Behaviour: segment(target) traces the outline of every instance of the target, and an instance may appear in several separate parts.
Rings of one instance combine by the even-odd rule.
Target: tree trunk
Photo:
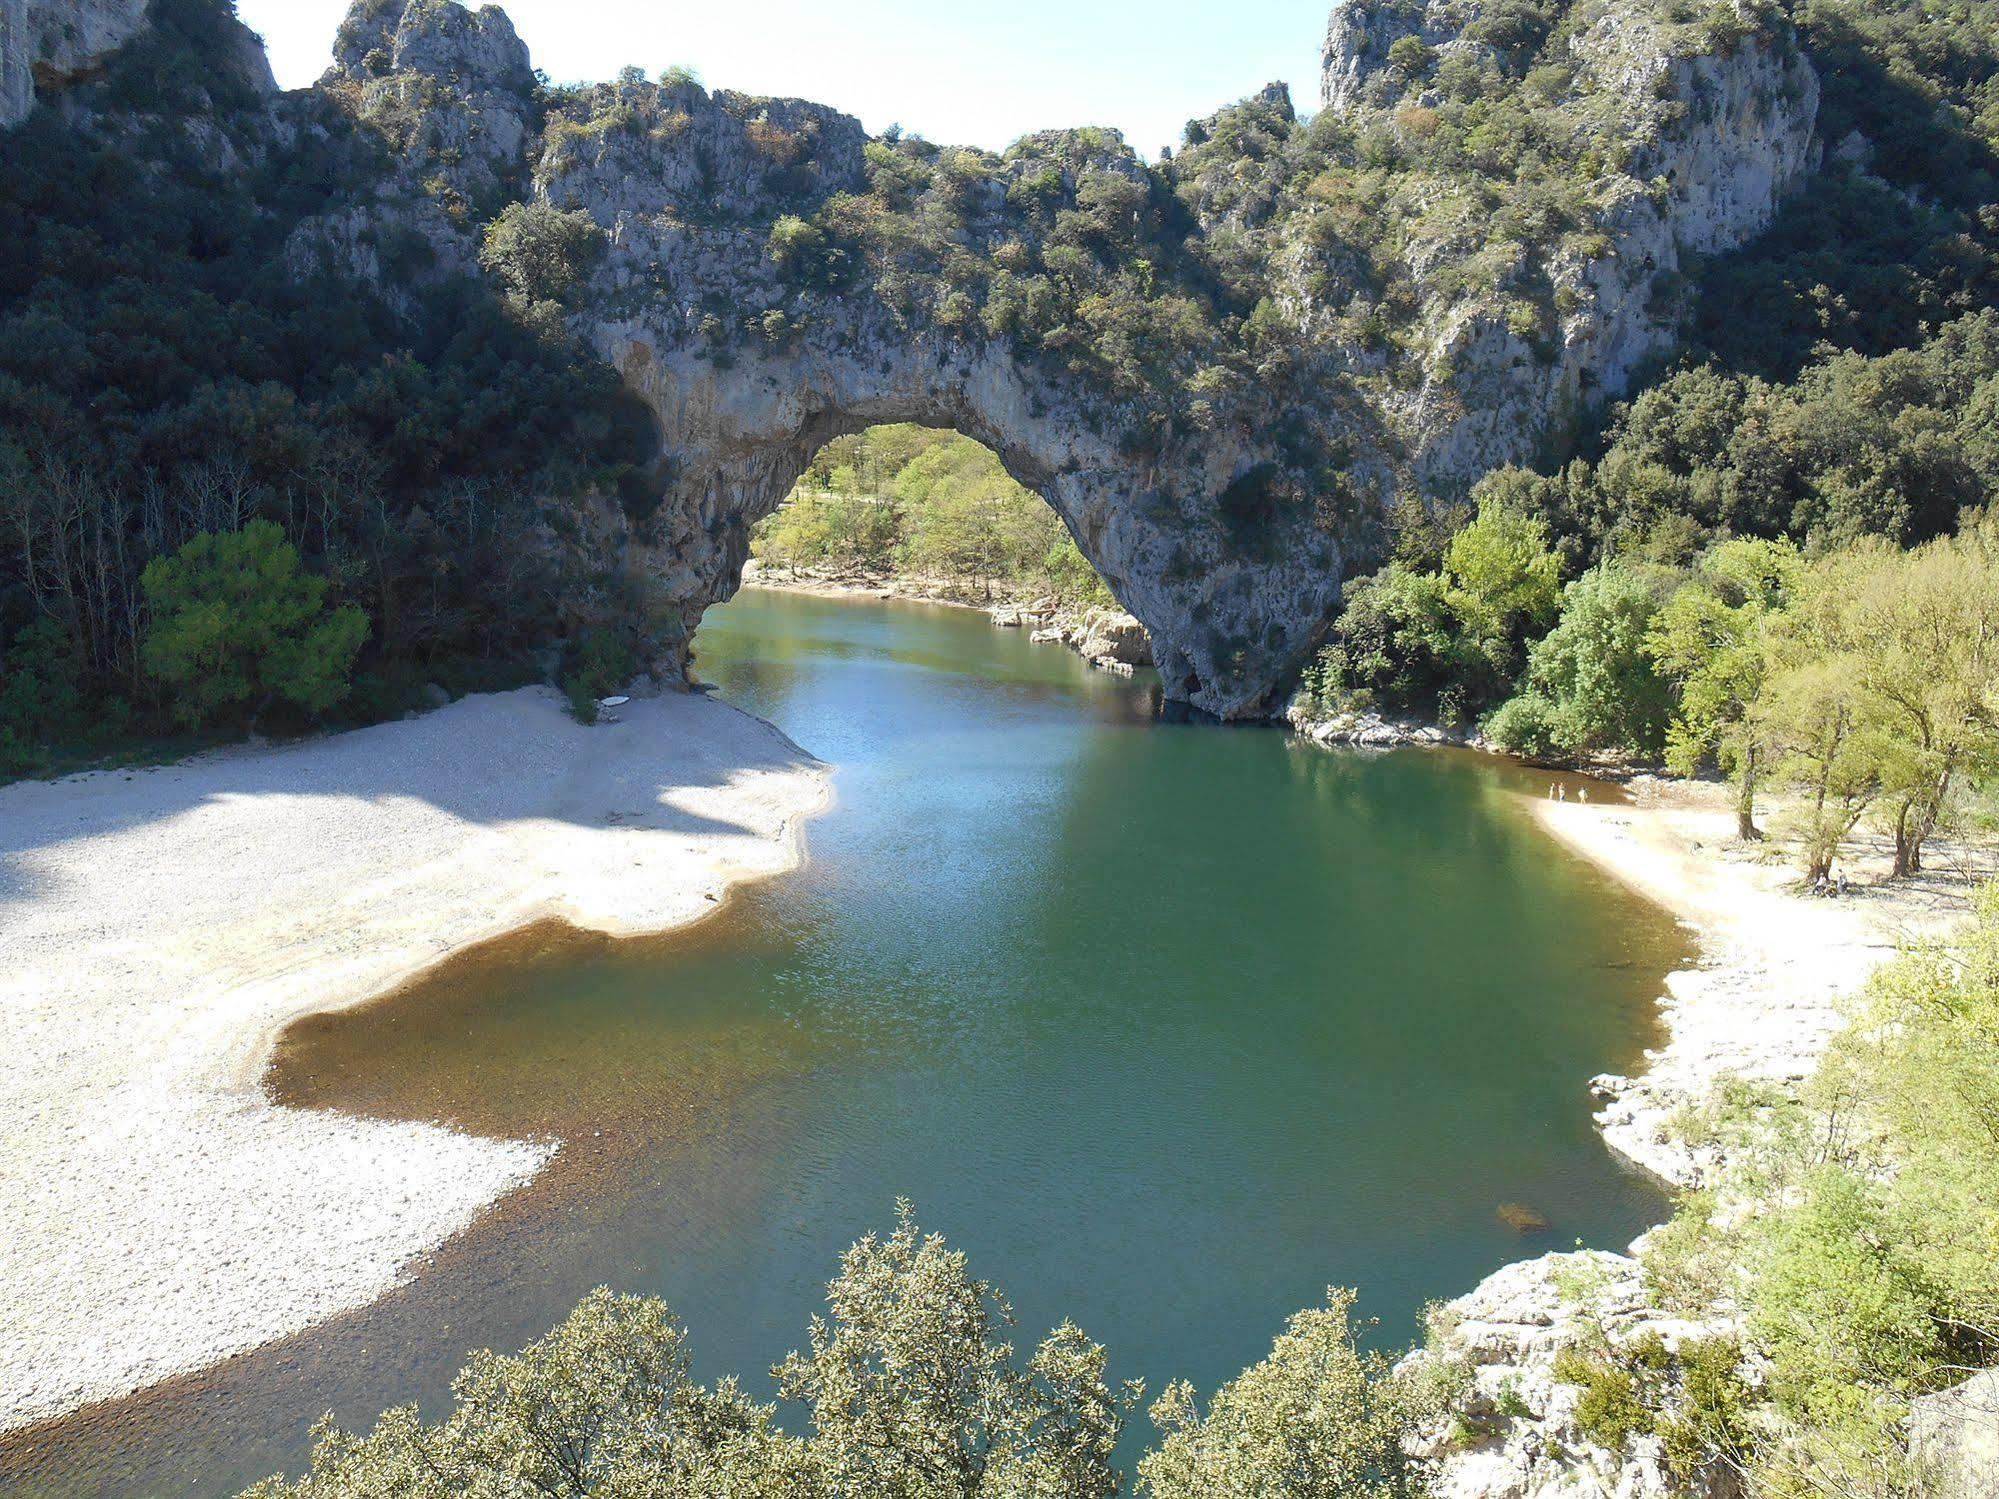
[[[1763,835],[1755,824],[1755,804],[1758,764],[1758,753],[1754,744],[1745,748],[1742,771],[1740,775],[1737,807],[1738,837],[1742,842],[1762,842]]]
[[[1891,878],[1906,878],[1920,868],[1920,845],[1911,828],[1911,804],[1905,801],[1898,811],[1894,827],[1895,855]]]

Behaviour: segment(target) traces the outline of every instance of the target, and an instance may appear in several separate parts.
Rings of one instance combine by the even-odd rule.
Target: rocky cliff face
[[[1733,249],[1755,235],[1819,162],[1817,75],[1789,38],[1736,19],[1672,24],[1653,6],[1585,2],[1570,9],[1559,48],[1544,48],[1530,79],[1531,102],[1556,150],[1570,153],[1575,231],[1544,247],[1471,217],[1454,224],[1436,210],[1450,189],[1424,203],[1409,261],[1425,311],[1418,346],[1423,371],[1416,389],[1388,396],[1387,405],[1412,454],[1409,475],[1424,490],[1458,489],[1491,468],[1548,451],[1588,407],[1627,394],[1643,368],[1673,348],[1684,307],[1684,273],[1694,257]],[[1489,68],[1500,40],[1477,0],[1433,0],[1421,6],[1345,0],[1334,11],[1326,47],[1323,93],[1327,108],[1367,130],[1422,130],[1454,69]],[[1465,268],[1478,261],[1482,274],[1467,292]]]
[[[33,109],[39,89],[53,90],[96,69],[144,25],[151,0],[0,0],[0,130],[17,125]]]
[[[1179,159],[1148,167],[1109,132],[1059,132],[1027,139],[1002,156],[868,137],[854,120],[822,107],[628,77],[587,90],[541,91],[506,17],[437,0],[361,0],[344,27],[324,89],[380,129],[400,163],[383,196],[328,217],[298,249],[365,269],[385,222],[426,236],[440,265],[472,265],[481,225],[509,200],[590,216],[609,248],[560,310],[650,407],[660,437],[652,493],[579,527],[607,579],[602,605],[637,623],[658,667],[677,672],[702,611],[737,587],[752,524],[776,507],[819,444],[877,421],[953,426],[992,447],[1017,477],[1044,495],[1154,643],[1169,696],[1226,718],[1268,713],[1338,611],[1344,577],[1377,554],[1385,510],[1398,495],[1459,495],[1489,466],[1534,457],[1672,342],[1683,261],[1753,235],[1813,161],[1816,81],[1784,31],[1728,11],[1685,26],[1650,1],[1577,0],[1545,36],[1499,30],[1475,0],[1340,5],[1327,44],[1324,116],[1302,125],[1279,87],[1193,127]],[[1532,158],[1468,118],[1510,108]]]

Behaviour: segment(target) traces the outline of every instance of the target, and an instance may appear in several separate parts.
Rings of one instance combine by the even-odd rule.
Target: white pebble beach
[[[664,931],[714,912],[732,885],[792,869],[802,856],[801,823],[829,802],[829,771],[769,726],[709,698],[673,695],[620,706],[615,725],[577,726],[550,690],[469,698],[417,719],[280,747],[219,751],[173,767],[105,772],[0,788],[0,1342],[0,1431],[40,1421],[236,1355],[378,1298],[491,1203],[531,1179],[558,1142],[477,1139],[444,1128],[279,1109],[260,1083],[277,1036],[294,1019],[364,1003],[472,945],[548,917],[618,936]]]

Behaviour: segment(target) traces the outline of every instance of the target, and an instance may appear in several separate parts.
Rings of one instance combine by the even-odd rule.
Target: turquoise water
[[[836,807],[810,827],[808,867],[739,897],[717,921],[665,941],[618,945],[545,929],[499,945],[382,1004],[294,1029],[271,1076],[286,1101],[565,1140],[550,1175],[447,1250],[412,1290],[281,1347],[0,1449],[0,1483],[64,1493],[217,1493],[300,1458],[306,1423],[329,1407],[353,1425],[398,1400],[438,1401],[468,1346],[517,1346],[599,1283],[662,1294],[690,1325],[701,1375],[741,1372],[761,1391],[769,1364],[799,1343],[840,1250],[908,1198],[1015,1302],[1026,1343],[1066,1316],[1110,1348],[1113,1375],[1212,1386],[1262,1355],[1287,1314],[1351,1284],[1388,1341],[1409,1338],[1425,1301],[1458,1293],[1504,1261],[1577,1241],[1618,1247],[1661,1212],[1657,1196],[1616,1167],[1588,1126],[1587,1078],[1630,1063],[1651,1036],[1653,998],[1684,946],[1672,924],[1539,835],[1523,803],[1546,783],[1500,763],[1450,753],[1336,754],[1276,733],[1162,722],[1152,683],[1121,681],[964,611],[753,592],[712,613],[698,640],[700,677],[838,767]],[[1525,1238],[1497,1217],[1501,1203],[1526,1203],[1552,1226]]]

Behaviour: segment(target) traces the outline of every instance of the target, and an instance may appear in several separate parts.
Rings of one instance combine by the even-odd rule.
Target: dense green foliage
[[[1703,1314],[1723,1298],[1743,1308],[1747,1346],[1768,1372],[1752,1384],[1738,1373],[1745,1349],[1684,1348],[1676,1369],[1683,1395],[1641,1378],[1643,1419],[1668,1422],[1669,1451],[1683,1475],[1719,1466],[1746,1473],[1751,1492],[1772,1495],[1905,1495],[1918,1490],[1904,1450],[1902,1426],[1911,1399],[1999,1360],[1999,1263],[1991,1254],[1991,1226],[1999,1217],[1999,886],[1985,892],[1974,924],[1954,937],[1917,946],[1874,978],[1849,1026],[1799,1099],[1744,1085],[1728,1089],[1696,1125],[1696,1138],[1725,1140],[1729,1165],[1720,1178],[1684,1200],[1672,1225],[1651,1239],[1645,1263],[1664,1303]]]
[[[389,285],[422,283],[421,298],[390,298],[369,280],[290,253],[301,225],[373,190],[384,169],[380,138],[320,94],[264,102],[229,73],[234,21],[211,0],[158,0],[151,28],[82,99],[94,112],[71,118],[43,109],[11,135],[0,158],[0,653],[0,775],[48,764],[53,745],[215,717],[195,674],[162,673],[145,645],[157,622],[141,581],[148,564],[205,534],[223,536],[262,520],[278,528],[335,610],[359,609],[369,623],[356,692],[343,711],[372,716],[409,707],[426,676],[464,687],[507,676],[551,629],[552,567],[535,541],[544,497],[618,485],[643,431],[612,375],[551,320],[436,262],[424,238],[380,219],[362,242]],[[304,723],[340,701],[318,692],[289,700],[289,722]]]
[[[243,704],[283,698],[309,713],[325,712],[349,693],[353,663],[368,632],[368,618],[354,606],[325,611],[326,580],[300,573],[298,555],[275,523],[257,519],[238,532],[198,535],[172,556],[152,559],[141,574],[141,587],[152,622],[140,656],[149,673],[171,691],[175,713],[196,728]]]
[[[1450,722],[1462,722],[1507,694],[1520,671],[1527,639],[1546,630],[1557,618],[1560,570],[1543,522],[1489,496],[1475,517],[1445,543],[1440,564],[1432,571],[1401,561],[1352,587],[1334,641],[1307,680],[1307,690],[1322,706],[1383,707],[1404,711],[1423,704]]]
[[[1011,477],[991,451],[962,435],[897,424],[838,439],[823,449],[780,510],[759,526],[753,538],[753,553],[768,565],[870,579],[904,575],[937,581],[966,598],[1050,596],[1072,606],[1109,605],[1112,597],[1051,508]]]
[[[429,1425],[414,1407],[392,1411],[365,1437],[322,1427],[310,1474],[292,1484],[277,1478],[251,1489],[245,1499],[460,1499],[460,1495],[719,1499],[1114,1499],[1125,1487],[1111,1457],[1141,1390],[1108,1382],[1106,1351],[1065,1322],[1023,1360],[1004,1336],[1014,1320],[1005,1300],[937,1236],[921,1234],[906,1203],[891,1235],[865,1237],[845,1254],[806,1346],[773,1369],[778,1396],[809,1417],[810,1435],[790,1436],[777,1426],[778,1407],[757,1402],[733,1377],[706,1388],[691,1378],[687,1333],[659,1301],[596,1292],[560,1327],[513,1358],[480,1352],[454,1383],[454,1411]],[[1170,1435],[1142,1468],[1141,1492],[1164,1499],[1231,1494],[1279,1499],[1391,1499],[1418,1492],[1419,1468],[1402,1454],[1400,1438],[1437,1407],[1448,1381],[1433,1375],[1420,1385],[1355,1347],[1350,1294],[1334,1293],[1327,1308],[1296,1317],[1267,1360],[1220,1393],[1204,1417],[1184,1386],[1172,1388],[1154,1411]]]

